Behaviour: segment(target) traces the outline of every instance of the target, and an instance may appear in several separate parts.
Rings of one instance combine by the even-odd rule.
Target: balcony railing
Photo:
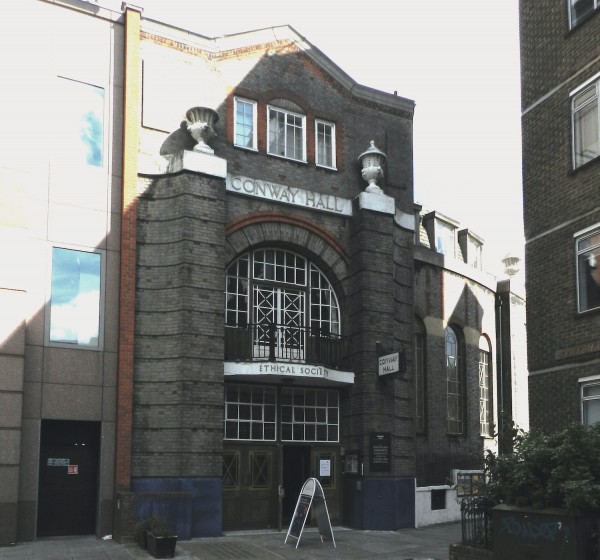
[[[280,325],[267,323],[238,326],[225,326],[225,360],[230,361],[260,361],[283,362],[320,364],[332,368],[342,369],[346,367],[350,346],[349,338],[334,334],[324,333],[320,329]]]

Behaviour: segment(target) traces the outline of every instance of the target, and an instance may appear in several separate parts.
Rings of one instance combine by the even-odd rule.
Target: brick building
[[[600,390],[597,363],[600,356],[599,332],[600,282],[595,271],[600,244],[599,138],[600,122],[598,107],[600,65],[597,42],[600,30],[597,2],[568,0],[539,2],[525,0],[520,6],[521,48],[524,217],[526,243],[528,348],[530,411],[532,426],[547,430],[557,430],[572,422],[594,423],[599,420]]]
[[[424,509],[446,510],[429,490],[417,494],[415,486],[452,491],[452,470],[479,467],[483,448],[493,447],[505,366],[498,365],[497,284],[482,268],[482,239],[438,212],[423,213],[413,202],[412,151],[413,101],[359,85],[293,29],[284,26],[213,39],[144,18],[140,8],[126,3],[29,0],[14,9],[15,30],[31,24],[48,48],[31,59],[19,53],[10,72],[15,116],[35,105],[43,116],[41,148],[19,158],[19,149],[2,154],[0,234],[3,242],[0,294],[6,310],[0,352],[2,366],[0,422],[4,453],[0,458],[1,544],[48,535],[91,533],[129,538],[134,520],[149,514],[168,516],[182,538],[220,534],[223,529],[278,527],[289,522],[300,485],[310,475],[321,480],[333,522],[366,529],[392,530],[417,524]],[[7,120],[16,147],[29,143],[18,117]],[[380,375],[379,356],[389,355],[400,371]],[[39,100],[24,66],[48,95]]]

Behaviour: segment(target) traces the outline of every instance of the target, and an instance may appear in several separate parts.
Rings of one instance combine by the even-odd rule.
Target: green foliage
[[[485,460],[485,470],[487,482],[487,495],[496,502],[519,506],[544,507],[564,507],[582,512],[600,513],[600,425],[587,428],[579,424],[572,424],[562,431],[547,435],[536,431],[527,433],[517,432],[513,439],[512,453],[497,456],[488,451]]]
[[[149,518],[144,518],[137,523],[135,527],[135,535],[137,543],[141,541],[146,533],[151,533],[153,536],[158,537],[170,536],[174,534],[169,525],[164,519],[156,517],[147,517]]]

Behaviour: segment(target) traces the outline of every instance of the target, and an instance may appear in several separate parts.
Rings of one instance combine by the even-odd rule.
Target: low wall
[[[415,526],[419,527],[442,523],[461,521],[460,503],[457,499],[456,487],[445,485],[437,486],[417,487],[415,498]],[[438,509],[431,509],[441,505],[445,506]],[[442,493],[444,494],[444,499],[440,500]],[[432,498],[432,494],[438,494]]]

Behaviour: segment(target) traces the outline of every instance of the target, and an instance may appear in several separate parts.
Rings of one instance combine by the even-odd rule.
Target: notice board
[[[370,440],[369,450],[370,460],[370,470],[373,472],[389,472],[391,469],[391,434],[388,432],[371,432],[369,440]]]

